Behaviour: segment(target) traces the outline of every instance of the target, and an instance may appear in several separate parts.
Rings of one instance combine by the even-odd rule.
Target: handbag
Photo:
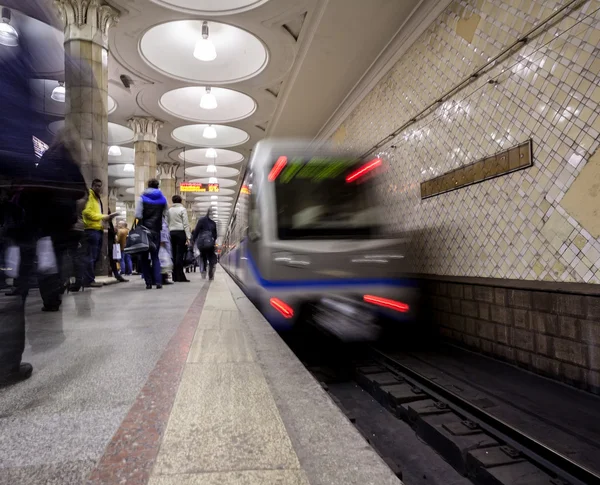
[[[129,233],[126,240],[126,245],[124,251],[127,254],[137,254],[147,252],[154,249],[155,246],[151,239],[151,233],[147,228],[141,225],[134,225],[134,226]]]
[[[119,244],[115,244],[113,245],[112,254],[112,259],[116,261],[120,261],[121,259],[121,249]]]
[[[161,266],[161,270],[165,271],[169,271],[172,270],[173,266],[173,262],[172,260],[171,255],[167,249],[163,246],[161,246],[159,250],[159,255],[158,253],[159,261]]]
[[[57,274],[58,272],[58,267],[56,257],[51,238],[49,236],[38,239],[36,247],[38,265],[37,269],[40,274],[48,275]]]
[[[188,267],[193,265],[196,259],[194,248],[190,247],[188,247],[184,255],[183,263],[184,267]]]
[[[20,264],[20,248],[15,245],[11,245],[6,248],[4,258],[4,264],[3,270],[6,277],[11,278],[17,278],[19,274]]]

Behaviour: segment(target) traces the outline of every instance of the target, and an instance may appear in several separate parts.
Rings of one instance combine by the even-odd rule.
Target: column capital
[[[100,45],[108,50],[108,32],[111,26],[116,25],[119,17],[119,12],[108,4],[102,4],[102,0],[54,0],[54,4],[64,25],[65,43],[71,40],[84,40],[93,42]]]
[[[135,208],[135,202],[133,201],[125,201],[125,206],[127,211],[134,210]]]
[[[149,141],[157,144],[158,129],[163,126],[163,122],[151,117],[134,117],[128,120],[128,123],[134,132],[134,141]]]
[[[175,179],[177,171],[181,165],[179,163],[161,162],[157,164],[157,174],[160,179]]]

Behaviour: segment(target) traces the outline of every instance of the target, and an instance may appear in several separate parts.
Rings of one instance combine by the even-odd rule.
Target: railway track
[[[372,363],[356,368],[356,378],[360,385],[393,414],[411,425],[417,434],[439,452],[454,468],[477,484],[555,484],[587,485],[600,484],[600,475],[595,471],[577,462],[490,413],[485,408],[485,403],[478,405],[464,398],[442,381],[429,378],[388,352],[375,348],[371,348]]]
[[[437,350],[433,353],[387,350],[366,345],[344,345],[327,333],[311,326],[300,338],[288,344],[308,369],[322,384],[339,407],[400,478],[407,470],[411,479],[404,477],[406,485],[422,483],[444,483],[443,478],[453,476],[445,483],[458,483],[456,475],[478,485],[600,485],[600,442],[598,438],[600,410],[598,397],[579,394],[577,390],[562,387],[560,401],[555,388],[540,395],[537,401],[546,400],[543,407],[553,406],[553,411],[545,415],[533,406],[529,409],[512,394],[513,389],[529,385],[527,379],[542,379],[514,368],[502,379],[515,383],[501,390],[501,378],[481,387],[491,369],[477,368],[477,363],[462,354],[449,356]],[[433,454],[439,454],[451,468],[425,480],[407,466],[411,447],[429,446]],[[356,411],[355,402],[361,401],[365,410],[364,391],[378,403],[369,408],[373,418],[364,411]],[[377,406],[385,408],[393,418],[382,423]],[[434,460],[430,455],[421,465],[424,473]],[[404,449],[387,449],[394,443],[404,442]],[[581,430],[587,418],[590,423],[587,430]],[[507,365],[494,361],[490,368]],[[389,432],[383,430],[383,426],[394,429]],[[484,359],[471,353],[473,359]],[[400,427],[393,427],[394,418]],[[545,382],[550,387],[558,384]]]

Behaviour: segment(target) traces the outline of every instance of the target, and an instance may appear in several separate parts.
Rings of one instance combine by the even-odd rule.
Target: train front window
[[[315,160],[293,159],[289,161],[279,157],[269,175],[269,180],[275,184],[275,188],[278,230],[278,238],[284,240],[297,239],[362,238],[374,235],[379,229],[379,213],[373,192],[373,179],[376,175],[375,171],[370,174],[369,162],[361,161],[322,159]]]

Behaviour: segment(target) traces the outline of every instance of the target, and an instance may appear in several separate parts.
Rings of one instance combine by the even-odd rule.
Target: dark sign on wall
[[[442,175],[421,183],[421,199],[425,199],[487,180],[532,166],[533,162],[532,149],[532,141],[531,139],[523,143],[494,155],[464,166]]]

